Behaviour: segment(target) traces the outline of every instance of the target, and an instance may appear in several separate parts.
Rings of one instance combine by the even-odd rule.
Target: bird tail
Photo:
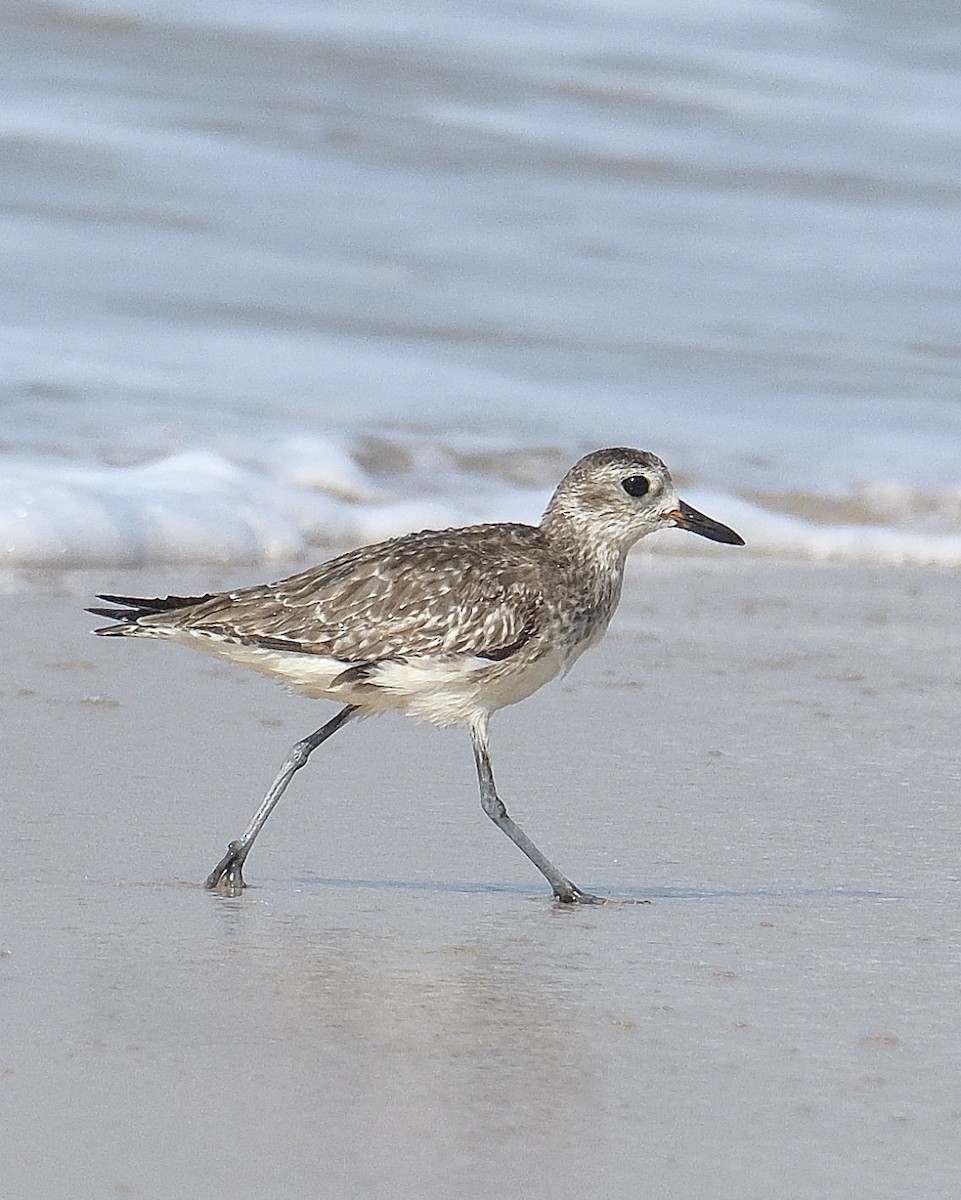
[[[98,599],[105,601],[113,607],[92,607],[85,610],[93,614],[113,620],[115,624],[95,629],[94,634],[105,636],[123,636],[132,634],[137,627],[141,618],[166,612],[174,611],[195,606],[210,598],[209,595],[191,597],[173,596],[150,598],[99,594]]]

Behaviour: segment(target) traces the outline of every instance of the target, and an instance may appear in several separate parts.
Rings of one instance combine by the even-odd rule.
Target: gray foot
[[[584,892],[572,884],[571,891],[555,892],[555,899],[558,903],[566,905],[606,905],[617,906],[627,904],[646,905],[652,902],[647,899],[613,899]]]
[[[214,890],[228,897],[235,897],[240,895],[246,886],[242,873],[243,857],[240,843],[232,842],[229,846],[226,854],[209,875],[205,881],[206,890]]]
[[[559,903],[567,905],[581,904],[586,905],[602,905],[609,902],[605,897],[594,895],[583,891],[574,885],[570,885],[570,889],[555,890],[555,898]]]

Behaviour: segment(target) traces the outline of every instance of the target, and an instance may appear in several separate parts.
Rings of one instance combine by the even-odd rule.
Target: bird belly
[[[520,702],[560,673],[562,665],[557,656],[545,655],[534,660],[494,662],[475,656],[427,656],[403,660],[386,660],[374,665],[363,687],[365,699],[355,700],[377,710],[396,708],[438,726],[470,725],[492,711]]]

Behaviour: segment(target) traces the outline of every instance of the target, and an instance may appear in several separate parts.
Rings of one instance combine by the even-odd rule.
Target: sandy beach
[[[207,894],[199,883],[245,824],[289,746],[332,712],[259,678],[169,646],[94,640],[84,608],[96,590],[172,591],[258,579],[257,569],[216,577],[178,569],[19,578],[0,598],[6,636],[2,685],[4,836],[0,1106],[5,1194],[30,1200],[182,1197],[513,1200],[556,1193],[613,1200],[954,1200],[961,1190],[961,843],[958,828],[961,697],[957,574],[937,570],[784,564],[746,557],[672,558],[637,554],[612,632],[569,676],[492,723],[494,765],[511,814],[579,886],[638,903],[569,910],[554,906],[538,873],[480,813],[468,738],[390,717],[352,727],[318,752],[292,786],[248,861],[249,891],[233,901]]]

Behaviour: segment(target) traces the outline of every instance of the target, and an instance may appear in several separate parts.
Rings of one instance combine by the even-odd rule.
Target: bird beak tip
[[[731,528],[701,513],[683,501],[679,501],[678,508],[666,514],[666,518],[671,525],[681,528],[713,541],[733,545],[744,545],[744,539]]]

